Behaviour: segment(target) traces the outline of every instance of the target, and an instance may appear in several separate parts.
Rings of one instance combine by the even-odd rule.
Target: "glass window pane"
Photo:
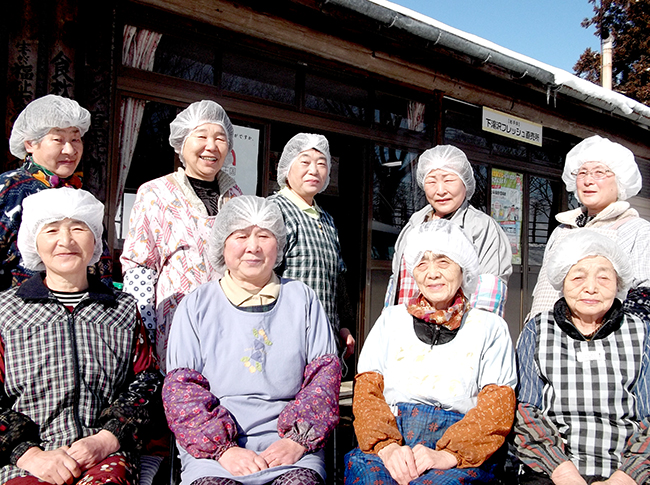
[[[510,159],[517,159],[525,161],[528,159],[528,152],[527,148],[524,144],[513,141],[511,144],[510,140],[505,141],[497,140],[495,139],[492,144],[492,153],[499,156]]]
[[[415,172],[417,153],[383,146],[375,146],[373,165],[373,206],[372,237],[372,259],[388,260],[392,259],[395,243],[399,233],[414,212],[422,207],[427,203],[423,192],[416,183]]]
[[[543,166],[556,168],[562,170],[564,166],[564,157],[563,155],[552,150],[555,147],[550,143],[546,143],[547,139],[544,139],[545,144],[544,148],[540,148],[533,146],[529,148],[531,155],[531,161],[537,165],[543,165]]]
[[[417,133],[426,133],[428,129],[425,116],[426,105],[417,101],[411,100],[385,93],[376,92],[376,105],[374,117],[374,122],[379,125],[391,128],[395,130],[406,130]]]
[[[482,129],[481,124],[481,111],[480,107],[475,106],[453,100],[446,97],[443,101],[444,113],[443,117],[444,129],[444,143],[453,145],[462,144],[478,148],[489,149],[489,143],[487,135]]]
[[[531,176],[530,181],[529,230],[528,228],[529,246],[529,256],[528,261],[530,265],[541,266],[546,245],[552,231],[554,196],[553,185],[549,180],[544,178]]]
[[[650,178],[650,160],[642,158],[637,156],[635,160],[638,166],[643,181],[647,181],[643,183],[640,191],[637,195],[644,198],[650,198],[650,184],[646,183]]]
[[[568,209],[571,210],[580,207],[580,202],[573,192],[569,192],[568,195]]]
[[[360,122],[364,122],[366,118],[366,109],[368,94],[366,89],[355,87],[352,82],[345,83],[335,79],[322,76],[307,72],[305,80],[305,108],[335,115],[350,119],[356,120]]]
[[[225,90],[287,104],[295,104],[295,93],[296,75],[294,70],[280,64],[269,62],[263,59],[255,58],[240,53],[228,52],[223,55],[222,65],[223,69],[221,87]]]
[[[454,145],[457,143],[469,145],[476,147],[488,148],[488,141],[485,137],[477,135],[469,131],[460,128],[446,127],[444,133],[444,143]]]
[[[165,35],[163,35],[156,51],[154,66],[153,70],[155,72],[210,85],[214,84],[214,50],[205,46]]]
[[[476,208],[486,213],[489,213],[488,208],[488,190],[490,186],[488,178],[488,167],[484,165],[472,164],[476,186],[475,192],[469,203]]]
[[[174,151],[169,142],[170,124],[176,116],[178,108],[158,102],[147,102],[144,113],[140,130],[126,182],[125,191],[136,191],[140,185],[148,181],[174,171]]]

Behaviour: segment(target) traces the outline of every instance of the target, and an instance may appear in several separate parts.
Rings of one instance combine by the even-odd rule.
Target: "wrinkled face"
[[[227,135],[225,131],[221,125],[212,123],[205,123],[192,131],[185,141],[182,151],[183,158],[185,162],[185,171],[187,176],[198,179],[208,181],[214,181],[217,174],[222,168],[229,151]]]
[[[63,277],[84,274],[93,256],[95,245],[95,239],[93,233],[85,223],[69,219],[65,219],[44,225],[36,238],[36,245],[37,251],[45,266],[48,274],[53,273]]]
[[[579,200],[588,210],[589,215],[595,215],[604,209],[609,205],[618,199],[618,189],[615,175],[609,171],[609,167],[601,162],[586,162],[580,167],[576,180],[576,184]],[[599,172],[604,174],[606,177],[599,180],[594,179],[593,174]],[[580,172],[587,172],[586,176],[582,177]]]
[[[599,323],[612,305],[617,292],[617,275],[612,264],[607,258],[600,256],[591,256],[582,259],[571,268],[564,279],[563,294],[572,313],[585,323]]]
[[[425,176],[423,185],[426,198],[435,211],[437,216],[443,217],[457,210],[465,200],[466,194],[466,189],[464,184],[457,174],[440,169],[436,169],[431,171]]]
[[[413,274],[414,278],[420,291],[429,302],[433,306],[437,309],[445,309],[451,306],[454,297],[462,283],[462,271],[459,265],[446,256],[442,255],[437,255],[427,251],[423,256],[419,263],[414,267]]]
[[[328,171],[327,159],[325,155],[314,149],[309,149],[299,154],[297,158],[291,165],[287,177],[287,184],[293,191],[309,204],[312,204],[314,196],[318,194],[322,189],[327,179]]]
[[[255,226],[250,226],[245,229],[235,231],[226,239],[224,247],[224,255],[225,263],[233,279],[245,289],[261,288],[268,283],[271,278],[277,257],[277,240],[271,231]]]
[[[36,143],[25,141],[25,148],[27,152],[31,154],[35,162],[56,175],[62,178],[66,178],[70,176],[75,172],[83,154],[83,145],[79,129],[75,127],[67,128],[53,128],[48,133],[40,142]]]

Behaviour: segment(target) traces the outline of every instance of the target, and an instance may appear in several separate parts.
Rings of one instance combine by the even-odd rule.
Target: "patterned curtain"
[[[117,192],[117,200],[121,204],[126,181],[140,129],[146,101],[133,98],[125,97],[122,101],[120,109],[120,162]],[[149,71],[153,70],[155,52],[162,35],[154,32],[126,25],[124,31],[122,58],[123,65]]]
[[[409,100],[407,110],[407,119],[408,129],[413,131],[420,132],[424,131],[424,117],[426,105],[423,103],[418,102]]]

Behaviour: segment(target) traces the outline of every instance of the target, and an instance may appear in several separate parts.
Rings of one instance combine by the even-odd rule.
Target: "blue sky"
[[[595,50],[601,49],[599,39],[595,36],[593,27],[584,30],[580,24],[584,18],[593,16],[593,5],[584,0],[390,0],[396,3],[433,18],[455,28],[477,35],[502,46],[554,66],[573,72],[573,66],[587,46]]]

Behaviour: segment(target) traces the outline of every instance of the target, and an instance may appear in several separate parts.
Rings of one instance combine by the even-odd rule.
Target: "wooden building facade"
[[[129,201],[141,183],[172,171],[179,163],[167,141],[169,123],[186,104],[202,99],[213,99],[225,107],[237,129],[236,166],[230,168],[252,193],[267,196],[275,189],[275,165],[286,141],[300,130],[327,135],[334,161],[331,187],[316,199],[336,220],[348,272],[348,288],[356,313],[356,335],[360,345],[382,307],[394,241],[411,214],[427,202],[414,180],[418,154],[436,144],[454,144],[466,152],[475,169],[478,189],[471,203],[496,217],[510,235],[515,253],[515,270],[510,280],[507,319],[515,339],[527,310],[546,241],[554,226],[553,215],[575,203],[560,181],[565,153],[583,138],[598,133],[631,148],[647,181],[650,164],[650,117],[641,109],[621,109],[615,102],[558,84],[552,70],[405,13],[381,0],[107,0],[103,2],[24,0],[6,5],[4,32],[7,48],[0,58],[7,71],[6,96],[0,100],[7,140],[16,115],[30,100],[51,92],[75,98],[92,113],[92,127],[86,136],[82,163],[87,187],[108,205],[107,226],[117,256],[128,220]],[[650,197],[650,186],[645,185],[635,204],[643,208]],[[4,170],[20,163],[6,152]]]

